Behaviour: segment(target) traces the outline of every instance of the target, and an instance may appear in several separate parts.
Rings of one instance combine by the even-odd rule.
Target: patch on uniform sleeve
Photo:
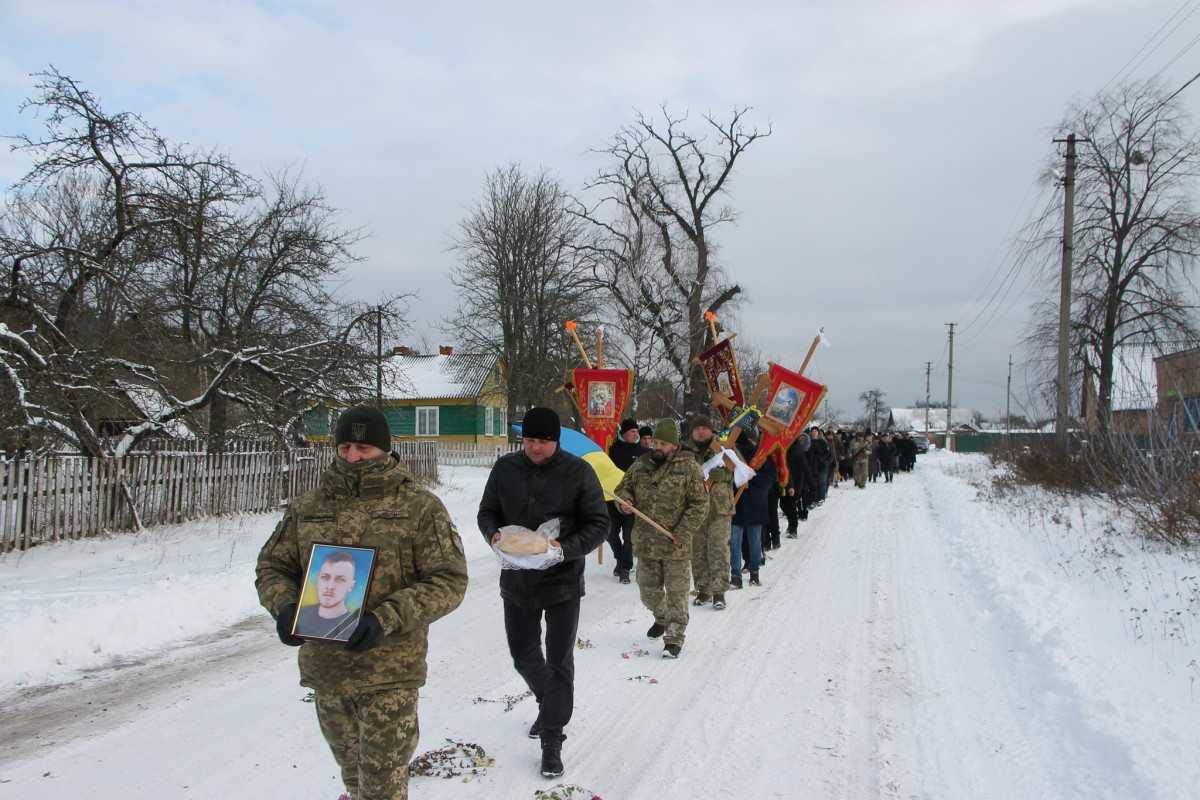
[[[465,550],[456,525],[451,521],[450,530],[452,541],[455,547],[461,554],[465,555]]]

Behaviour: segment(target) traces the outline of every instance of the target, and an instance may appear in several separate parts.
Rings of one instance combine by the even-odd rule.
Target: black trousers
[[[526,609],[504,600],[505,631],[514,666],[536,698],[540,708],[539,716],[545,734],[561,738],[563,729],[571,719],[573,708],[574,653],[579,618],[580,600],[576,598],[544,609]],[[546,625],[544,654],[542,643],[542,618],[544,614]]]
[[[781,495],[781,490],[778,483],[774,483],[768,493],[767,499],[768,505],[768,518],[762,529],[762,543],[764,551],[770,546],[778,547],[780,543],[780,534],[779,515]]]
[[[610,519],[610,525],[607,541],[613,552],[617,568],[627,571],[633,570],[632,544],[632,532],[636,518],[634,514],[622,514],[616,510],[614,501],[607,501]]]

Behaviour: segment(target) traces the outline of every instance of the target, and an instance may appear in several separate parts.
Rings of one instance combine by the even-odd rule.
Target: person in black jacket
[[[529,732],[530,738],[540,738],[542,750],[541,773],[548,778],[563,774],[561,751],[563,732],[573,713],[574,654],[581,598],[584,594],[584,557],[603,543],[610,523],[600,482],[592,466],[559,448],[560,422],[556,411],[536,406],[525,413],[522,430],[523,450],[499,457],[489,476],[477,515],[478,528],[489,544],[499,540],[501,527],[515,524],[533,531],[552,518],[560,519],[560,533],[550,544],[561,548],[564,560],[543,570],[502,568],[500,586],[508,645],[514,666],[536,698],[540,711]],[[546,621],[545,650],[543,654],[542,617]]]
[[[823,502],[826,498],[829,485],[831,481],[829,474],[833,455],[829,444],[823,437],[821,429],[816,426],[812,426],[809,431],[811,444],[808,456],[811,471],[817,486],[817,497],[816,504]]]
[[[635,514],[621,514],[611,499],[607,503],[610,516],[610,526],[607,540],[614,554],[615,565],[613,574],[623,584],[630,584],[630,573],[633,567],[632,542],[632,531],[635,520]],[[637,422],[632,419],[626,419],[621,422],[619,435],[609,446],[608,455],[618,469],[625,473],[639,457],[651,451],[640,444],[640,434]]]

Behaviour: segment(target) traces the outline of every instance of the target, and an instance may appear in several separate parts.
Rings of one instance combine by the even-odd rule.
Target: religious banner
[[[632,370],[608,369],[574,369],[572,373],[572,382],[568,385],[583,419],[585,434],[606,452],[618,430],[621,417],[629,403],[633,374]]]
[[[784,485],[789,481],[785,455],[787,448],[803,430],[826,392],[826,387],[774,363],[770,363],[768,374],[770,378],[768,401],[759,424],[763,434],[760,444],[749,464],[753,468],[758,469],[770,456],[778,467],[780,484]]]
[[[696,359],[701,365],[711,394],[721,396],[730,401],[729,404],[713,401],[724,422],[728,425],[731,408],[743,406],[745,399],[738,372],[735,354],[728,338],[698,355]]]

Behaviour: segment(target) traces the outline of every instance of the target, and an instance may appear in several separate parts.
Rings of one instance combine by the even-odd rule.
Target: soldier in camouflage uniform
[[[348,409],[339,418],[335,431],[338,455],[323,476],[321,486],[296,498],[258,556],[256,585],[261,603],[276,619],[278,636],[286,645],[299,646],[300,684],[313,689],[319,725],[339,766],[347,790],[355,800],[393,800],[407,797],[408,765],[418,742],[417,706],[418,688],[425,684],[428,625],[459,606],[467,585],[465,555],[457,531],[439,498],[418,486],[391,449],[391,436],[385,416],[375,408],[360,406]],[[316,542],[378,549],[359,624],[346,643],[300,639],[291,634],[311,546]]]
[[[872,441],[869,433],[863,434],[855,433],[849,447],[849,456],[853,464],[853,477],[856,488],[865,488],[868,477],[869,462],[872,450]]]
[[[697,593],[692,605],[703,606],[711,601],[715,610],[725,609],[725,591],[728,586],[728,544],[731,531],[730,522],[735,509],[733,475],[728,466],[718,466],[711,469],[705,478],[705,485],[709,494],[708,513],[704,524],[694,539],[692,546],[692,574]],[[692,419],[690,437],[682,447],[693,453],[699,463],[703,464],[715,456],[712,447],[715,437],[711,421],[708,416],[698,415]]]
[[[688,593],[690,588],[692,543],[708,515],[709,503],[700,466],[692,452],[678,448],[678,429],[673,419],[660,420],[653,433],[653,451],[640,457],[629,469],[617,488],[618,508],[625,514],[635,508],[672,533],[679,545],[639,517],[633,531],[634,555],[638,558],[637,581],[642,602],[654,615],[654,622],[646,634],[651,638],[664,637],[663,658],[677,658],[684,642],[688,618]]]

